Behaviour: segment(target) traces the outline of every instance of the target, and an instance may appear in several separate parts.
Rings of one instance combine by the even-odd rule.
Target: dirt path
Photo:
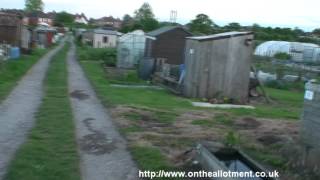
[[[33,126],[34,122],[34,114],[37,110],[41,102],[43,94],[42,89],[42,83],[49,65],[49,63],[53,55],[62,48],[64,43],[62,43],[56,48],[48,53],[37,62],[27,73],[19,82],[18,84],[10,94],[0,105],[0,180],[4,175],[8,164],[13,157],[15,152],[18,148],[25,140],[28,130]]]
[[[109,115],[101,103],[97,98],[90,84],[80,66],[75,59],[75,48],[73,44],[68,55],[69,86],[69,90],[72,104],[73,112],[76,124],[77,132],[77,138],[81,160],[81,169],[83,180],[130,180],[137,179],[137,168],[126,148],[126,142],[119,134],[115,128]]]

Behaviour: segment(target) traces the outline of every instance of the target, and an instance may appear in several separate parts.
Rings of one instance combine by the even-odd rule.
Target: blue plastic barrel
[[[18,47],[12,47],[10,50],[10,59],[18,59],[20,56],[20,48]]]

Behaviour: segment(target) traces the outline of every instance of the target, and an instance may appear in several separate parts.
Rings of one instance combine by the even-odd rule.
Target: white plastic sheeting
[[[119,38],[118,42],[117,55],[118,59],[117,60],[117,67],[120,68],[134,68],[143,57],[144,55],[145,48],[145,44],[147,36],[145,34],[142,30],[137,30],[132,32],[125,34]]]
[[[291,55],[293,61],[300,62],[320,62],[320,46],[316,45],[317,44],[305,43],[296,42],[278,41],[268,41],[263,43],[258,46],[257,47],[254,53],[256,55],[272,57],[276,54],[280,52],[283,52],[288,54]]]
[[[277,79],[277,75],[276,74],[266,73],[262,71],[259,70],[257,73],[257,76],[260,81],[264,82],[273,81]],[[255,78],[255,74],[252,72],[250,72],[250,78]]]

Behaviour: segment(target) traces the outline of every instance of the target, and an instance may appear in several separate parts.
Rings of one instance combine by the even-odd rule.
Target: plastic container
[[[10,51],[9,55],[10,59],[18,59],[20,56],[20,48],[18,47],[12,47],[10,50]]]

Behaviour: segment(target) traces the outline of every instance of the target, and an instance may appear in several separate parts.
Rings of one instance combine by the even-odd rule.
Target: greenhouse
[[[119,38],[118,42],[117,55],[118,59],[117,60],[117,67],[120,68],[134,68],[138,63],[144,56],[146,38],[148,38],[142,30],[137,30],[132,32],[125,34]]]
[[[286,53],[290,55],[293,61],[298,62],[320,62],[320,46],[316,45],[317,44],[305,43],[296,42],[276,41],[268,41],[263,43],[258,46],[257,47],[254,53],[255,55],[273,57],[275,54],[280,53]]]

